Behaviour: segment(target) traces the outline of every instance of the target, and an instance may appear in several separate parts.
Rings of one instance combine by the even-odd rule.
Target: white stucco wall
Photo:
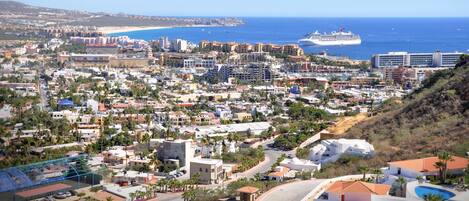
[[[370,201],[371,199],[371,198],[370,194],[363,193],[357,192],[352,192],[348,193],[345,193],[344,196],[344,201]]]
[[[424,175],[419,172],[414,171],[407,169],[401,168],[401,172],[400,176],[406,177],[409,178],[415,178],[420,175],[421,176],[423,176]],[[395,166],[390,165],[389,170],[389,174],[397,176],[399,176],[398,174],[398,170],[399,168]]]

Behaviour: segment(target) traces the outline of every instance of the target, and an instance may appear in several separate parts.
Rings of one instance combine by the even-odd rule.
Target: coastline
[[[224,25],[189,25],[187,26],[110,26],[98,27],[98,31],[99,31],[105,34],[109,34],[122,33],[138,31],[150,30],[167,29],[174,28],[193,27],[219,27]]]
[[[149,26],[110,26],[108,27],[99,27],[98,30],[99,31],[105,34],[123,33],[128,32],[138,31],[149,30],[155,30],[159,29],[174,28],[172,27],[167,27]]]

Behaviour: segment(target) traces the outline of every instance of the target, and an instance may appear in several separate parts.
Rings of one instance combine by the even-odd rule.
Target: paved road
[[[266,157],[266,161],[265,161],[259,165],[249,170],[239,174],[240,178],[241,177],[253,178],[256,173],[264,173],[270,171],[271,167],[282,154],[290,155],[295,153],[293,152],[295,151],[282,151],[269,148],[268,145],[274,142],[274,139],[269,139],[271,140],[267,140],[260,145],[264,147],[264,152]]]
[[[259,197],[257,201],[284,201],[288,200],[289,201],[299,201],[302,199],[318,185],[324,180],[318,179],[313,179],[311,180],[310,180],[294,182],[278,186],[263,194]]]

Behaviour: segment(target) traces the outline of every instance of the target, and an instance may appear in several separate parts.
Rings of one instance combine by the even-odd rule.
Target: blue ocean
[[[355,59],[367,60],[374,54],[394,51],[423,52],[443,51],[448,52],[469,52],[469,18],[242,18],[246,24],[234,27],[198,27],[174,28],[117,33],[110,35],[126,35],[132,38],[150,40],[165,36],[174,39],[179,38],[188,40],[194,43],[204,40],[227,42],[268,43],[284,44],[295,43],[306,34],[314,31],[325,32],[336,31],[343,28],[361,36],[363,44],[356,46],[314,47],[304,47],[306,53],[319,53],[325,51],[330,55],[345,56]]]

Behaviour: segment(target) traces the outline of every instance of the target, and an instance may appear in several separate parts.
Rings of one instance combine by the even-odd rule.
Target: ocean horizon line
[[[219,15],[210,15],[205,16],[201,15],[200,16],[196,15],[192,16],[192,15],[165,15],[143,14],[131,14],[133,15],[137,15],[157,17],[162,17],[185,18],[303,18],[308,19],[308,18],[331,19],[352,19],[356,18],[358,19],[362,18],[371,19],[387,19],[385,18],[394,19],[404,18],[426,19],[442,19],[469,18],[469,16],[238,16],[234,15],[234,16],[223,15],[217,16]]]

